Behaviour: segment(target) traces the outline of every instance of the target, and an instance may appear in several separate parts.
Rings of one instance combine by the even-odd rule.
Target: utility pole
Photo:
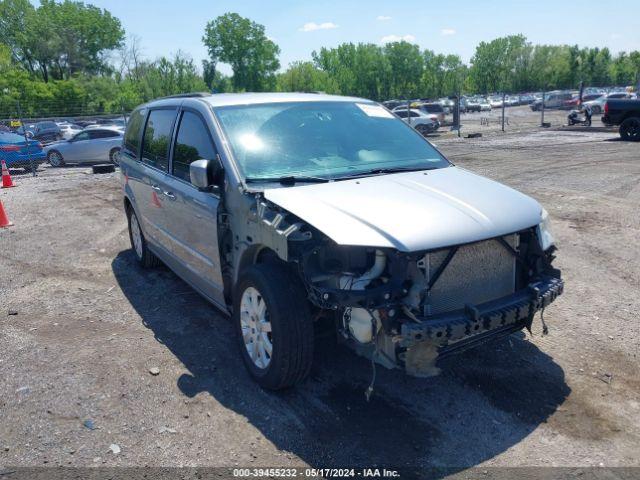
[[[460,111],[461,93],[459,90],[456,97],[456,102],[455,106],[456,112],[456,120],[457,134],[459,138],[461,135],[461,126]]]
[[[19,100],[16,100],[16,108],[19,119],[23,129],[23,134],[25,139],[27,155],[31,171],[33,177],[37,176],[30,150],[31,147],[29,138],[28,138],[26,126],[22,116]]]
[[[505,107],[506,95],[503,91],[502,100],[502,116],[501,120],[502,126],[502,132],[506,131],[505,130]]]
[[[541,113],[541,127],[544,127],[544,119],[545,101],[545,91],[543,90],[542,94]]]

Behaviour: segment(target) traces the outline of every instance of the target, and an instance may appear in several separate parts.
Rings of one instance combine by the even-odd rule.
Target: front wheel
[[[284,265],[272,263],[253,265],[244,272],[235,290],[234,307],[234,323],[243,360],[249,373],[261,387],[272,390],[284,389],[302,381],[309,373],[313,357],[313,327],[305,290],[292,272]]]
[[[421,124],[416,126],[416,130],[422,135],[425,136],[433,131],[433,128],[429,126],[424,124]]]
[[[619,128],[619,132],[622,139],[626,141],[640,141],[640,117],[632,117],[624,120],[621,124]]]

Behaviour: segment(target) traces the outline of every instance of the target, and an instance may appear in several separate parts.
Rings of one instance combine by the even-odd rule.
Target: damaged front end
[[[411,375],[428,376],[436,373],[435,359],[502,337],[523,328],[530,328],[535,315],[556,299],[564,291],[560,271],[553,267],[553,239],[544,223],[512,233],[474,242],[415,252],[405,252],[395,248],[340,245],[305,221],[258,195],[239,236],[246,242],[235,241],[236,249],[251,251],[254,245],[264,245],[281,260],[295,268],[307,291],[309,300],[315,309],[314,318],[327,320],[334,324],[340,338],[362,355],[389,368],[403,368]],[[256,258],[264,250],[256,249]]]
[[[298,243],[299,248],[289,253],[296,257],[311,301],[322,312],[332,312],[340,337],[359,353],[389,368],[402,367],[411,375],[428,376],[436,373],[435,359],[462,350],[531,326],[535,313],[544,309],[562,293],[563,285],[559,270],[552,268],[554,246],[543,252],[537,226],[515,233],[472,243],[428,251],[407,253],[392,249],[337,245],[320,233],[311,244]]]

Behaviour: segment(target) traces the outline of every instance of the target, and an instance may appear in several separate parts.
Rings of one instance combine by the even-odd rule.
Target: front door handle
[[[172,192],[168,191],[164,191],[163,194],[167,197],[172,200],[175,200],[176,198],[174,194]]]

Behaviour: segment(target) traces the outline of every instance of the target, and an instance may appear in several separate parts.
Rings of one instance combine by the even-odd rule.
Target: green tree
[[[384,47],[384,52],[390,67],[390,92],[392,96],[400,98],[413,98],[419,95],[419,88],[424,66],[424,60],[421,52],[418,46],[405,41],[388,43]]]
[[[356,50],[356,46],[351,43],[344,43],[335,48],[321,48],[319,52],[312,52],[312,58],[317,67],[324,71],[335,83],[338,93],[345,95],[354,94],[357,88],[355,71],[354,70]]]
[[[311,92],[320,91],[328,93],[335,93],[337,86],[331,82],[328,74],[324,71],[319,69],[311,62],[293,62],[286,71],[277,76],[276,87],[276,91],[287,92]]]
[[[203,41],[208,50],[210,60],[215,66],[219,61],[231,65],[233,72],[232,82],[235,90],[260,91],[271,89],[275,86],[275,73],[280,67],[278,57],[280,50],[276,44],[265,36],[265,27],[235,13],[227,13],[207,23]]]
[[[233,86],[231,82],[231,79],[220,72],[216,70],[216,64],[206,59],[202,61],[203,75],[203,79],[208,88],[213,92],[218,93],[233,92]]]
[[[471,61],[472,65],[470,72],[474,83],[481,93],[516,90],[517,82],[518,67],[529,64],[525,57],[531,51],[524,35],[512,35],[505,37],[501,37],[488,42],[481,42],[477,47]]]
[[[111,69],[106,53],[123,45],[124,32],[119,20],[106,11],[91,5],[69,0],[58,3],[53,0],[42,0],[38,9],[25,0],[0,0],[0,42],[5,43],[11,50],[13,58],[32,74],[38,73],[45,82],[69,78],[76,74],[87,74],[91,75],[109,73]]]

